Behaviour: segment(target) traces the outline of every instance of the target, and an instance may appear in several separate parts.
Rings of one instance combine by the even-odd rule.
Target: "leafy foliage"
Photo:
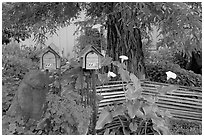
[[[55,34],[57,29],[60,27],[63,27],[69,24],[71,20],[72,20],[77,17],[78,14],[80,10],[79,4],[74,2],[23,2],[25,3],[17,2],[7,2],[2,5],[3,12],[2,16],[3,20],[2,27],[3,25],[3,30],[9,31],[12,35],[16,36],[16,33],[24,34],[29,36],[33,33],[37,42],[41,42],[42,44],[46,38],[46,34],[50,33],[51,34]],[[22,38],[21,34],[18,37]]]
[[[82,50],[84,49],[86,45],[90,45],[94,46],[99,52],[101,50],[101,46],[103,47],[102,49],[104,49],[105,45],[105,39],[103,34],[101,34],[95,27],[94,29],[90,27],[86,27],[84,31],[84,33],[83,33],[78,37],[76,41],[78,42],[76,43],[78,44],[74,45],[74,47],[73,51],[78,55],[81,49]]]
[[[77,63],[74,63],[74,66],[72,63],[69,67],[71,66],[71,69],[67,68],[64,72],[64,77],[62,77],[62,91],[59,90],[57,82],[58,78],[54,76],[55,80],[50,86],[50,91],[47,96],[46,100],[45,109],[44,115],[38,121],[30,119],[31,120],[25,121],[20,115],[10,116],[5,114],[3,117],[3,134],[17,134],[28,135],[35,134],[33,135],[52,134],[56,135],[63,134],[87,134],[89,127],[92,110],[91,108],[87,106],[85,108],[81,101],[82,96],[78,94],[78,89],[75,89],[76,80],[77,76],[80,72]],[[8,94],[4,95],[7,96]]]
[[[31,48],[29,48],[21,49],[19,45],[15,43],[10,43],[10,44],[2,46],[2,68],[3,66],[2,73],[2,97],[3,95],[2,102],[2,114],[4,115],[6,111],[7,111],[16,92],[21,81],[26,73],[30,70],[32,70],[38,68],[38,63],[34,62],[33,63],[31,58],[30,57],[32,51],[33,53],[33,49]]]
[[[202,133],[202,124],[200,123],[186,121],[180,120],[170,120],[170,126],[171,124],[170,129],[171,133],[173,133],[175,135],[201,135]]]
[[[135,134],[170,134],[168,127],[168,120],[171,116],[171,114],[167,111],[161,111],[157,106],[155,103],[157,101],[157,97],[158,95],[153,96],[149,96],[143,95],[141,93],[143,89],[142,88],[139,79],[132,73],[126,72],[125,68],[121,64],[117,63],[115,63],[120,69],[119,73],[121,76],[123,81],[127,83],[127,85],[124,89],[124,90],[126,97],[126,101],[121,105],[116,105],[112,107],[108,107],[104,108],[99,116],[96,127],[99,131],[99,134],[122,134],[126,135]],[[114,118],[115,119],[119,119],[120,123],[115,126],[114,127],[114,128],[109,129],[107,125],[115,122]],[[164,92],[168,92],[178,87],[169,87],[169,89],[163,89],[158,90],[159,93],[164,94]],[[133,84],[129,84],[129,82],[133,82]],[[120,119],[125,119],[125,122],[124,120]]]
[[[173,2],[142,2],[138,3],[136,2],[128,3],[122,2],[120,3],[89,3],[89,7],[87,9],[87,15],[94,17],[99,20],[105,16],[109,16],[114,15],[111,20],[106,23],[114,22],[114,19],[116,19],[117,15],[121,14],[117,21],[121,24],[116,27],[122,27],[122,29],[131,31],[134,26],[141,29],[141,33],[144,38],[149,38],[146,30],[147,26],[151,31],[151,24],[155,25],[160,27],[160,32],[163,36],[163,38],[158,46],[165,46],[172,47],[177,50],[183,52],[189,56],[193,50],[201,50],[201,35],[202,37],[201,30],[202,7],[201,3],[197,3]],[[115,31],[116,35],[119,37],[123,34]]]
[[[5,76],[16,77],[22,79],[26,72],[27,72],[31,69],[36,69],[38,68],[38,64],[36,62],[32,62],[32,60],[30,57],[32,51],[33,53],[33,49],[31,48],[20,49],[22,48],[17,44],[13,42],[7,45],[3,45],[2,50],[3,55],[2,58],[2,64],[3,68],[4,68],[2,73],[4,77]]]

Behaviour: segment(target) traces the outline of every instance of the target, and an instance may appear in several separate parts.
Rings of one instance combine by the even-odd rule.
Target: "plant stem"
[[[145,120],[145,136],[146,134],[147,122]]]

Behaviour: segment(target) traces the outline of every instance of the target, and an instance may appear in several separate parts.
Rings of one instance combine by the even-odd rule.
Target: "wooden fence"
[[[160,109],[166,109],[170,111],[173,116],[173,118],[181,119],[191,121],[195,121],[202,122],[202,88],[198,87],[194,87],[178,86],[180,87],[176,90],[175,90],[170,94],[160,95],[158,96],[158,100],[156,103]],[[127,85],[122,83],[121,81],[114,81],[102,86],[97,86],[96,90],[97,94],[101,94],[103,96],[103,100],[100,101],[98,108],[98,113],[100,113],[103,108],[108,105],[113,105],[113,103],[118,103],[118,104],[122,103],[125,99],[125,97],[123,89],[123,85]],[[141,81],[142,88],[145,90],[141,93],[144,95],[149,95],[160,94],[157,92],[157,88],[161,86],[168,86],[171,84],[160,83],[148,81]]]

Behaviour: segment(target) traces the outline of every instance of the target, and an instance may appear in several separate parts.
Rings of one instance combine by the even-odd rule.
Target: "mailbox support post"
[[[96,133],[95,127],[96,127],[97,114],[97,110],[96,95],[96,85],[95,80],[96,80],[95,76],[96,78],[95,74],[95,70],[91,70],[92,84],[93,95],[92,93],[93,97],[93,135],[97,134]]]
[[[48,94],[49,91],[49,70],[47,69],[45,70],[46,76],[46,90]]]

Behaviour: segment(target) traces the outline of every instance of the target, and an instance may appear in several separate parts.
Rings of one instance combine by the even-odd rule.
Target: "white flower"
[[[95,24],[95,25],[91,27],[94,28],[98,29],[99,33],[100,31],[100,27],[103,25],[99,24]]]
[[[69,60],[68,62],[67,60],[66,64],[70,64]]]
[[[116,74],[110,71],[108,73],[108,77],[116,77]]]
[[[2,71],[4,68],[5,67],[2,67]]]
[[[169,71],[165,73],[167,74],[167,80],[171,78],[176,79],[177,75],[174,73],[170,71]]]
[[[121,62],[122,64],[124,60],[128,60],[128,57],[124,55],[122,55],[118,57],[121,58]]]

